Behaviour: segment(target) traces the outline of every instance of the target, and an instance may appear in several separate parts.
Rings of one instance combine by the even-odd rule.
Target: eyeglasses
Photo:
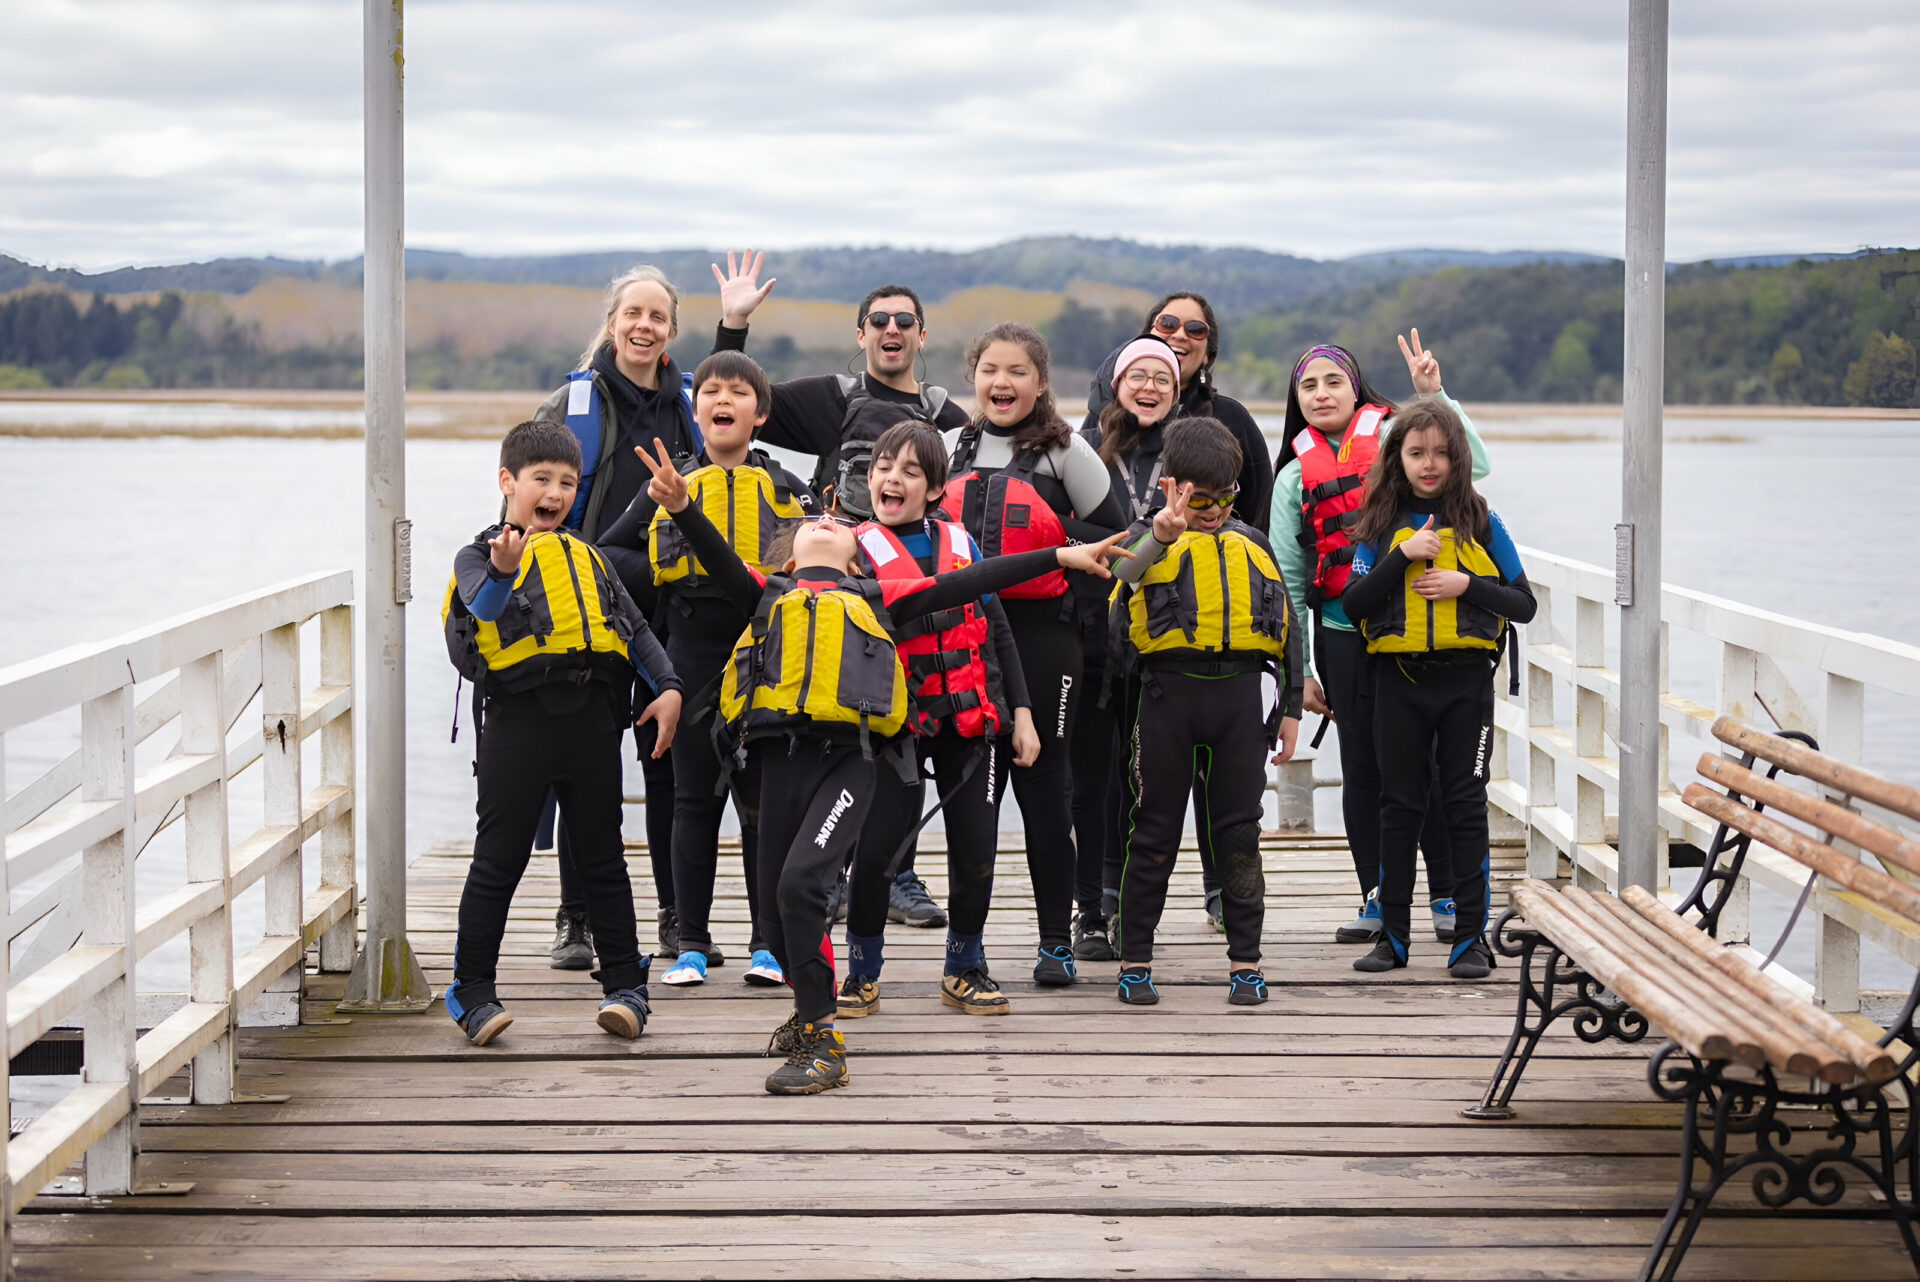
[[[1164,371],[1135,368],[1127,373],[1124,380],[1130,386],[1138,388],[1150,384],[1159,389],[1170,390],[1173,385],[1172,375]]]
[[[1183,321],[1178,317],[1170,313],[1163,313],[1155,319],[1154,327],[1166,335],[1172,335],[1183,328],[1187,334],[1196,338],[1205,336],[1209,331],[1208,323],[1204,320],[1192,319]]]
[[[823,513],[818,520],[829,521],[839,526],[850,529],[856,529],[866,522],[859,520],[845,517],[833,512]]]
[[[918,317],[911,311],[888,312],[874,311],[865,318],[868,327],[877,331],[885,329],[890,320],[902,331],[910,331],[918,325]]]
[[[1219,508],[1231,508],[1239,489],[1237,484],[1222,493],[1217,495],[1196,492],[1189,497],[1186,504],[1187,510],[1195,512],[1204,512]]]

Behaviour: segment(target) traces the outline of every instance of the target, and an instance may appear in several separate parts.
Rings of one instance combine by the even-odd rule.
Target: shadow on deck
[[[142,1111],[143,1177],[194,1186],[183,1197],[41,1198],[16,1223],[17,1277],[38,1278],[943,1278],[1192,1277],[1623,1278],[1635,1272],[1677,1178],[1677,1108],[1654,1103],[1643,1074],[1649,1047],[1588,1047],[1558,1026],[1522,1083],[1517,1122],[1471,1124],[1458,1110],[1478,1098],[1511,1026],[1516,980],[1510,967],[1477,984],[1447,978],[1442,945],[1416,938],[1414,965],[1384,977],[1358,975],[1331,932],[1353,912],[1351,860],[1336,838],[1268,844],[1267,1006],[1226,1005],[1224,941],[1207,927],[1192,857],[1177,876],[1158,944],[1159,1007],[1130,1010],[1113,1000],[1114,965],[1085,965],[1078,988],[1043,992],[1026,979],[1035,940],[1025,861],[1003,854],[987,952],[1015,1007],[1008,1019],[973,1019],[938,1004],[943,933],[891,927],[881,1011],[847,1026],[852,1085],[820,1097],[779,1099],[762,1093],[767,1036],[787,1012],[786,993],[743,986],[746,911],[737,858],[725,857],[715,933],[729,960],[698,990],[655,989],[654,1020],[639,1043],[620,1043],[595,1028],[592,980],[546,967],[558,889],[551,860],[536,860],[519,894],[502,959],[501,992],[517,1023],[495,1046],[470,1049],[437,1004],[429,1016],[331,1018],[339,977],[310,977],[308,1025],[243,1034],[240,1089],[288,1101],[194,1108],[150,1100]],[[1831,1213],[1759,1213],[1744,1187],[1726,1193],[1684,1264],[1685,1278],[1911,1278],[1895,1232],[1862,1197]],[[427,854],[410,872],[410,936],[437,990],[446,985],[465,851]],[[645,858],[631,858],[646,940],[653,898]],[[1518,851],[1495,851],[1498,884],[1520,874]],[[946,891],[937,853],[920,861],[936,898]]]

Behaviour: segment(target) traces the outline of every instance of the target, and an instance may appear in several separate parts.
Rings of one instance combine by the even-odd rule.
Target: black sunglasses
[[[902,311],[890,313],[882,311],[875,311],[866,316],[866,323],[871,329],[880,330],[885,328],[890,320],[897,325],[900,330],[907,331],[916,327],[919,319],[913,311]]]
[[[1154,320],[1155,327],[1163,333],[1171,335],[1184,327],[1186,334],[1197,338],[1208,334],[1209,326],[1204,320],[1192,319],[1184,321],[1170,313],[1163,313]]]

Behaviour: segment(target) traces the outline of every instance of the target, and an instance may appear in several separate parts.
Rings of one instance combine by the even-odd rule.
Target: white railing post
[[[298,624],[287,624],[264,634],[261,645],[264,823],[268,828],[300,828],[302,820],[300,637]],[[296,841],[292,850],[265,873],[265,936],[270,939],[302,936],[302,845]],[[304,960],[297,960],[287,973],[273,980],[248,1011],[242,1013],[242,1023],[261,1026],[298,1024],[304,979]]]
[[[1860,937],[1856,931],[1823,913],[1814,914],[1815,1001],[1831,1012],[1857,1012],[1860,1008]],[[1823,723],[1819,741],[1823,752],[1845,763],[1864,764],[1864,683],[1828,673],[1826,681]],[[1858,859],[1858,847],[1837,839],[1831,844]]]
[[[12,1253],[13,1191],[7,1162],[0,1160],[0,1282],[12,1282]],[[11,906],[10,882],[6,860],[11,826],[8,820],[5,762],[5,735],[0,733],[0,906]],[[0,936],[0,1030],[8,1027],[8,991],[11,981],[9,941]],[[6,1098],[6,1119],[11,1136],[10,1055],[0,1053],[0,1095]]]
[[[1551,754],[1531,737],[1531,731],[1545,730],[1551,732],[1555,727],[1553,672],[1534,661],[1536,647],[1543,650],[1553,646],[1552,591],[1543,586],[1535,588],[1538,605],[1534,624],[1528,628],[1526,687],[1529,735],[1528,783],[1527,876],[1550,881],[1559,877],[1559,848],[1533,812],[1537,809],[1550,809],[1557,804],[1556,764]]]
[[[83,1005],[84,1079],[87,1083],[126,1084],[129,1111],[85,1152],[85,1190],[93,1197],[131,1192],[137,1123],[137,1085],[133,930],[135,914],[134,857],[135,800],[133,790],[133,689],[128,683],[89,700],[82,707],[82,803],[117,802],[118,821],[113,834],[89,845],[82,853],[83,944],[121,948],[123,955],[122,972]]]
[[[1579,669],[1600,669],[1605,667],[1605,614],[1602,602],[1577,594],[1572,663]],[[1604,758],[1606,751],[1606,701],[1602,693],[1583,684],[1575,684],[1575,753],[1587,759]],[[1579,846],[1596,846],[1606,844],[1606,792],[1603,786],[1581,773],[1576,774],[1575,841]],[[1576,855],[1573,873],[1574,883],[1592,889],[1618,889],[1607,885],[1605,877],[1584,867]]]
[[[226,771],[222,769],[211,782],[187,795],[184,802],[185,877],[189,883],[219,883],[222,903],[189,927],[189,997],[192,1002],[228,1006],[226,1034],[194,1056],[191,1079],[193,1102],[211,1104],[232,1103],[235,1074],[235,1029],[238,1013],[230,1009],[234,982],[229,820]],[[187,664],[181,670],[181,752],[191,754],[212,753],[224,762],[227,721],[224,700],[224,653],[216,652]]]
[[[354,680],[353,609],[343,604],[321,614],[321,682],[328,687],[352,687]],[[356,887],[354,812],[349,811],[324,828],[321,835],[321,884],[327,887]],[[354,730],[355,714],[348,710],[321,730],[322,785],[353,787],[355,782]],[[357,942],[357,888],[345,917],[322,934],[319,943],[319,969],[324,972],[350,972]]]

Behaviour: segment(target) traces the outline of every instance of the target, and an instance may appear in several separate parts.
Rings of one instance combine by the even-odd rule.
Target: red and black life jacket
[[[1319,430],[1309,425],[1296,435],[1292,445],[1301,465],[1302,522],[1298,542],[1316,558],[1305,594],[1311,606],[1341,596],[1349,579],[1355,548],[1349,533],[1364,499],[1364,486],[1379,448],[1381,423],[1391,411],[1385,406],[1370,404],[1358,408],[1339,447],[1334,446]]]
[[[951,517],[957,519],[976,539],[985,558],[1066,546],[1068,539],[1058,515],[1036,484],[1035,467],[1042,456],[1032,452],[1016,452],[1008,465],[985,476],[972,467],[982,429],[971,425],[959,434],[941,507]],[[999,591],[1006,599],[1055,599],[1069,590],[1065,572],[1056,568],[1033,580]]]
[[[1007,725],[996,670],[989,662],[990,626],[976,599],[896,626],[896,652],[904,669],[911,703],[907,726],[917,736],[930,737],[947,725],[964,738],[998,736]],[[871,520],[855,530],[864,555],[884,589],[895,580],[925,584],[927,574],[893,529]],[[965,528],[955,522],[934,520],[928,523],[935,544],[933,574],[965,567],[973,561],[973,548]]]

